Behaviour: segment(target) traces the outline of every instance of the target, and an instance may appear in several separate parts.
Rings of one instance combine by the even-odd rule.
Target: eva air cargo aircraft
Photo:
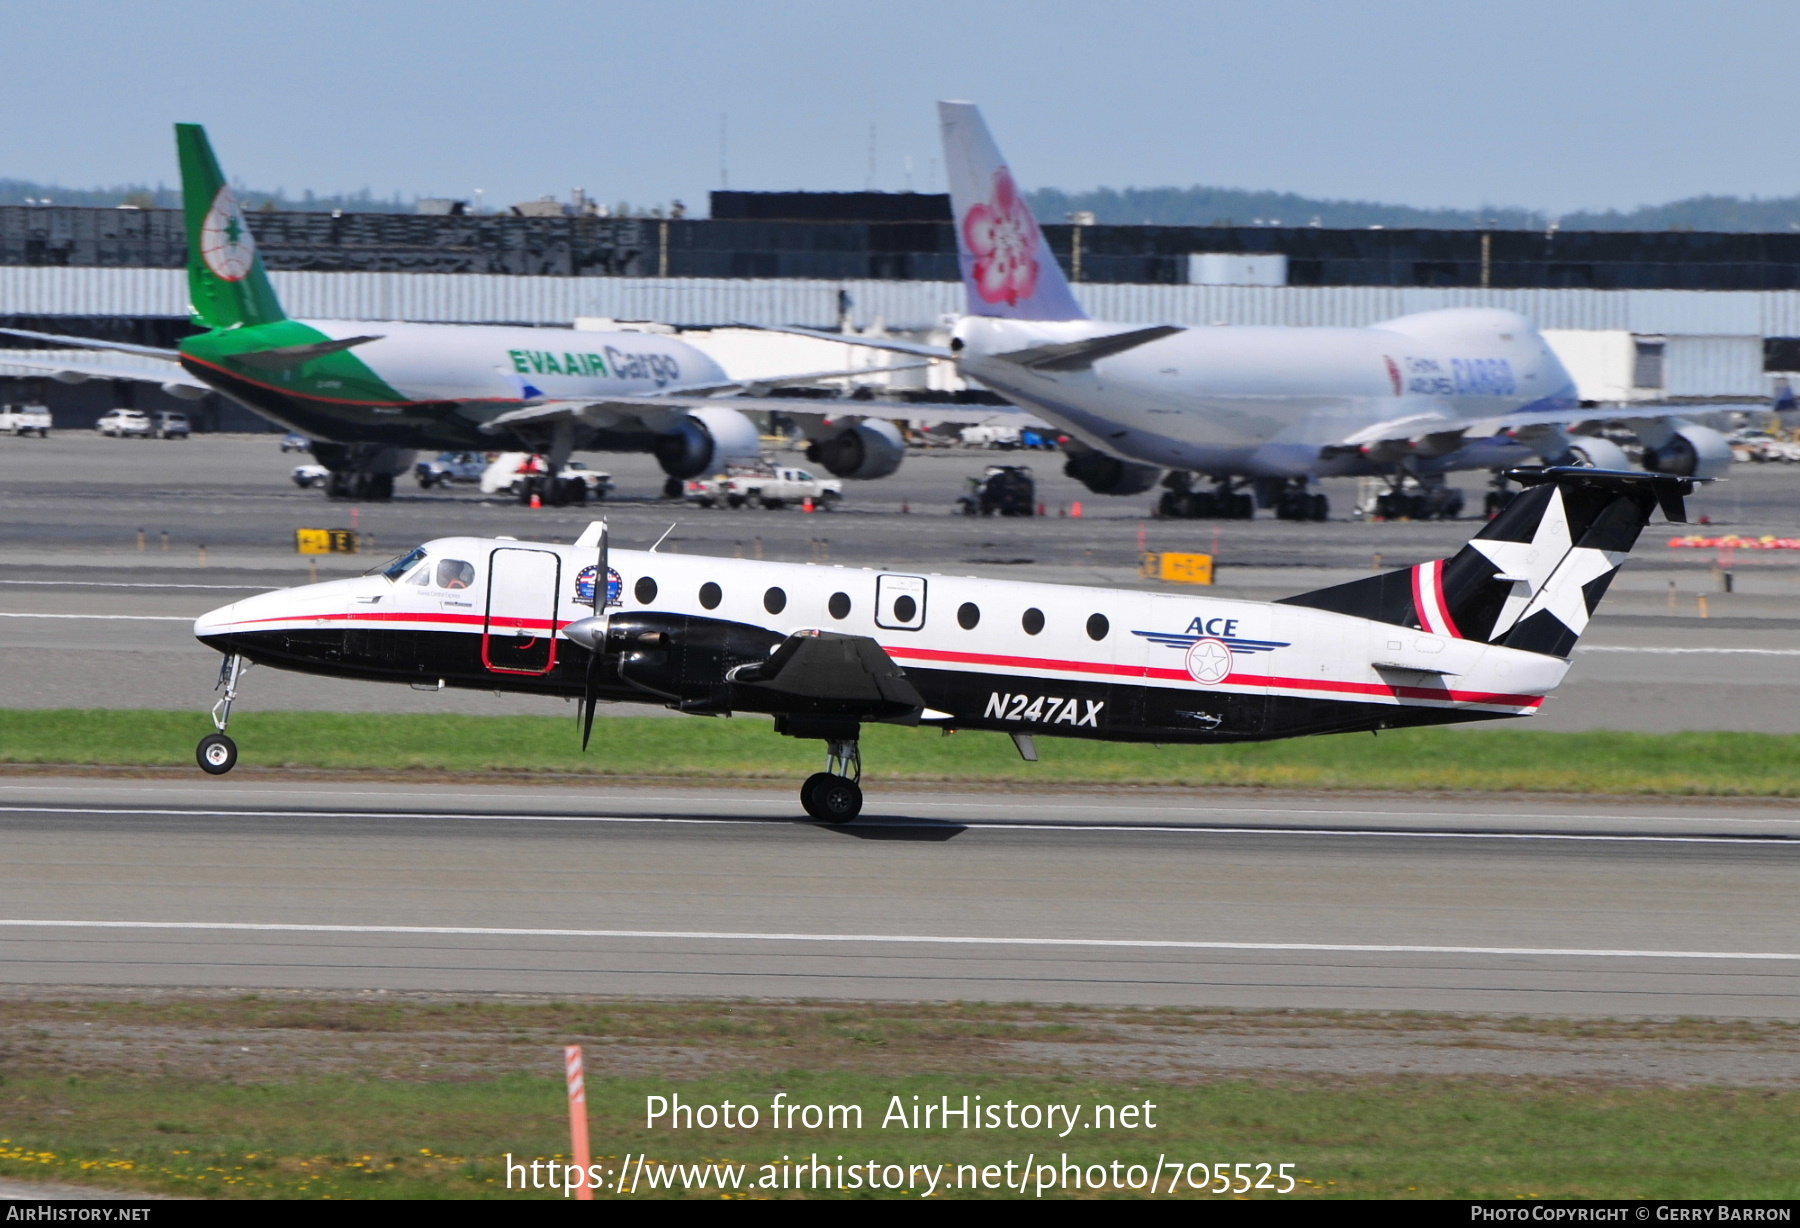
[[[180,124],[175,131],[184,193],[192,319],[208,330],[169,350],[21,330],[0,330],[59,345],[123,351],[156,362],[142,369],[78,363],[26,362],[70,382],[93,378],[142,380],[189,399],[215,390],[313,441],[314,456],[332,472],[327,491],[335,497],[384,498],[391,494],[393,477],[411,466],[413,449],[521,450],[545,455],[547,473],[558,474],[572,450],[653,451],[678,495],[681,481],[758,453],[759,431],[745,411],[777,411],[797,421],[809,441],[808,457],[840,478],[875,479],[894,473],[904,456],[903,436],[889,420],[868,416],[870,403],[756,396],[769,388],[870,373],[868,368],[734,380],[710,357],[676,337],[648,333],[288,318],[277,297],[245,218],[200,125]],[[935,421],[1024,420],[1011,409],[932,407]],[[548,501],[585,498],[585,483],[537,479]]]

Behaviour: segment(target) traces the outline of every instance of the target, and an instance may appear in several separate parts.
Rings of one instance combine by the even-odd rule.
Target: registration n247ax
[[[224,654],[215,732],[198,746],[199,766],[216,775],[232,768],[238,751],[224,730],[250,663],[340,677],[580,698],[584,747],[600,700],[657,704],[695,715],[773,714],[775,733],[825,741],[828,764],[802,787],[804,809],[823,821],[848,821],[861,810],[859,731],[866,722],[1008,732],[1028,760],[1039,736],[1158,742],[1229,742],[1530,716],[1565,675],[1576,640],[1655,509],[1678,522],[1692,478],[1573,467],[1512,471],[1528,488],[1454,556],[1271,602],[610,549],[604,522],[594,522],[574,545],[457,536],[430,541],[366,576],[263,594],[213,611],[196,620],[195,635]]]

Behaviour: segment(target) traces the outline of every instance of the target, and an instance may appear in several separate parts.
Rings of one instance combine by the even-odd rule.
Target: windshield
[[[396,581],[427,555],[424,547],[417,547],[387,564],[364,573],[366,575],[380,574],[392,581]]]

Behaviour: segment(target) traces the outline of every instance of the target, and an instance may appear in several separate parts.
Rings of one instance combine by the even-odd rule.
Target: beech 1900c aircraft
[[[1091,320],[1078,302],[976,106],[966,102],[938,103],[966,307],[947,348],[890,339],[863,339],[797,328],[782,330],[955,363],[959,371],[1068,432],[1066,473],[1102,495],[1144,493],[1168,470],[1158,511],[1165,516],[1246,518],[1258,503],[1289,519],[1323,519],[1329,509],[1310,483],[1319,477],[1369,475],[1439,487],[1449,471],[1537,463],[1628,469],[1631,462],[1619,445],[1594,433],[1611,420],[1624,420],[1645,447],[1646,469],[1701,478],[1720,476],[1732,463],[1728,442],[1717,430],[1684,420],[1671,408],[1583,409],[1571,377],[1531,321],[1512,311],[1470,307],[1420,312],[1362,327],[1213,326],[1197,328]]]
[[[183,340],[177,351],[8,328],[3,333],[56,345],[123,351],[147,362],[142,368],[8,357],[9,364],[40,367],[68,383],[93,378],[145,381],[189,400],[215,390],[313,441],[312,454],[331,472],[327,492],[333,497],[382,499],[392,495],[393,476],[412,467],[411,449],[522,450],[546,455],[545,474],[558,475],[572,450],[652,451],[668,476],[664,494],[679,495],[683,480],[759,454],[759,431],[745,411],[776,411],[795,420],[808,441],[808,458],[842,479],[877,479],[895,472],[905,455],[904,438],[875,401],[768,398],[769,388],[871,374],[870,367],[733,380],[712,358],[677,337],[655,334],[413,322],[293,319],[283,311],[246,218],[200,125],[176,125],[188,244],[188,280],[194,321],[209,330]],[[945,422],[1032,422],[1012,409],[933,405],[905,414]],[[529,477],[521,499],[541,494],[548,503],[585,500],[586,483],[553,477]]]
[[[578,697],[585,748],[599,700],[651,703],[698,715],[773,714],[776,733],[828,742],[827,769],[806,780],[801,802],[813,817],[840,823],[861,811],[859,732],[866,721],[1008,732],[1026,759],[1036,759],[1035,736],[1213,744],[1531,715],[1565,675],[1576,640],[1655,508],[1680,521],[1690,478],[1570,467],[1511,471],[1527,488],[1456,555],[1270,603],[1175,594],[610,550],[604,522],[594,522],[573,546],[460,536],[429,541],[368,575],[255,596],[199,617],[194,634],[224,655],[216,727],[196,748],[200,767],[214,775],[231,770],[238,750],[225,731],[245,667],[253,663],[332,676]]]

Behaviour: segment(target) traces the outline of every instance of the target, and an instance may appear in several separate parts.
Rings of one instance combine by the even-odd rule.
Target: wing
[[[172,363],[164,369],[130,367],[94,362],[51,361],[40,358],[18,358],[0,349],[0,370],[16,368],[45,372],[64,383],[79,383],[89,379],[114,379],[157,384],[166,388],[173,387],[193,390],[195,394],[211,391],[209,387]]]
[[[851,334],[837,333],[795,326],[780,326],[737,323],[733,327],[803,336],[836,343],[886,351],[933,359],[950,359],[956,356],[950,348],[891,339],[864,338]]]
[[[620,396],[546,401],[506,412],[484,423],[481,430],[496,435],[526,425],[548,425],[564,420],[608,430],[631,421],[655,431],[670,418],[696,409],[715,408],[778,413],[787,417],[843,425],[869,418],[927,423],[1006,424],[1021,427],[1049,428],[1046,422],[1013,407],[924,403],[910,404],[849,397],[822,399],[788,397],[714,396],[674,393],[649,396]]]
[[[110,350],[142,356],[164,359],[173,362],[180,358],[179,351],[148,346],[47,333],[6,327],[0,327],[0,334],[53,343],[58,347]]]

